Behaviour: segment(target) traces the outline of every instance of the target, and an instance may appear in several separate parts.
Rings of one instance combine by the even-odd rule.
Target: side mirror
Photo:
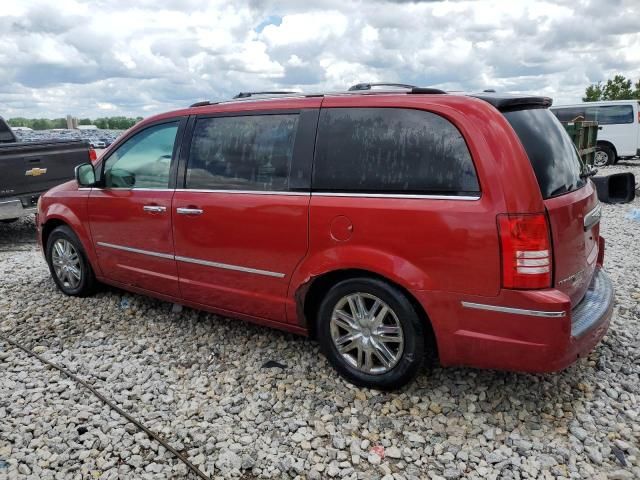
[[[94,186],[96,182],[95,173],[92,163],[85,163],[75,167],[74,175],[77,182],[80,187],[89,187]]]

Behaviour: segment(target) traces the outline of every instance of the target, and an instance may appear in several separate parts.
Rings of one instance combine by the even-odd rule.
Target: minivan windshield
[[[547,199],[573,191],[585,185],[586,181],[581,175],[585,171],[585,167],[572,141],[557,118],[547,109],[538,108],[502,112],[517,134],[526,151],[535,173],[543,198]]]

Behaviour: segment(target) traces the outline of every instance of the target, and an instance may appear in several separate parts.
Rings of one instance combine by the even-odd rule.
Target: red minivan
[[[565,131],[549,109],[550,98],[494,94],[449,94],[435,89],[361,84],[344,93],[306,95],[297,93],[241,94],[231,101],[203,102],[144,120],[123,135],[96,163],[77,166],[76,180],[54,188],[39,199],[38,238],[57,286],[67,295],[87,296],[98,281],[165,300],[315,337],[337,371],[354,384],[382,389],[398,388],[413,378],[427,355],[437,356],[442,364],[536,372],[561,370],[592,349],[607,331],[613,308],[613,286],[603,270],[604,240],[599,234],[600,207],[590,175]]]

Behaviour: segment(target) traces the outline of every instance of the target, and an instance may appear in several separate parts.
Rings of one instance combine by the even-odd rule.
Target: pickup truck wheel
[[[616,160],[616,155],[612,148],[606,145],[596,145],[596,151],[594,157],[594,166],[598,167],[602,167],[614,164]]]
[[[94,292],[96,282],[94,274],[79,240],[72,230],[64,225],[53,230],[48,239],[46,250],[46,257],[51,274],[57,286],[64,294],[72,296],[87,296]]]
[[[338,283],[327,293],[319,308],[317,330],[321,348],[334,368],[344,377],[355,385],[384,390],[396,389],[408,383],[417,373],[422,364],[425,354],[425,341],[422,321],[405,295],[397,288],[381,280],[363,277],[345,280]]]

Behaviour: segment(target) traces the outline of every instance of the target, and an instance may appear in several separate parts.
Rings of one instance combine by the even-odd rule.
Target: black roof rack
[[[353,91],[370,90],[374,87],[384,86],[401,88],[410,89],[417,88],[416,86],[407,84],[395,83],[381,83],[361,83],[353,85],[347,91]]]
[[[392,83],[380,82],[382,83],[361,83],[353,85],[347,91],[366,91],[371,90],[375,87],[386,87],[403,88],[409,90],[408,94],[409,93],[416,94],[445,94],[446,92],[442,90],[434,88],[426,87],[418,87],[410,84]]]
[[[190,105],[190,108],[198,107],[216,104],[217,102],[204,101],[200,101]]]
[[[300,92],[292,91],[260,91],[256,92],[241,92],[234,96],[233,99],[249,98],[255,95],[280,95],[295,94]]]

